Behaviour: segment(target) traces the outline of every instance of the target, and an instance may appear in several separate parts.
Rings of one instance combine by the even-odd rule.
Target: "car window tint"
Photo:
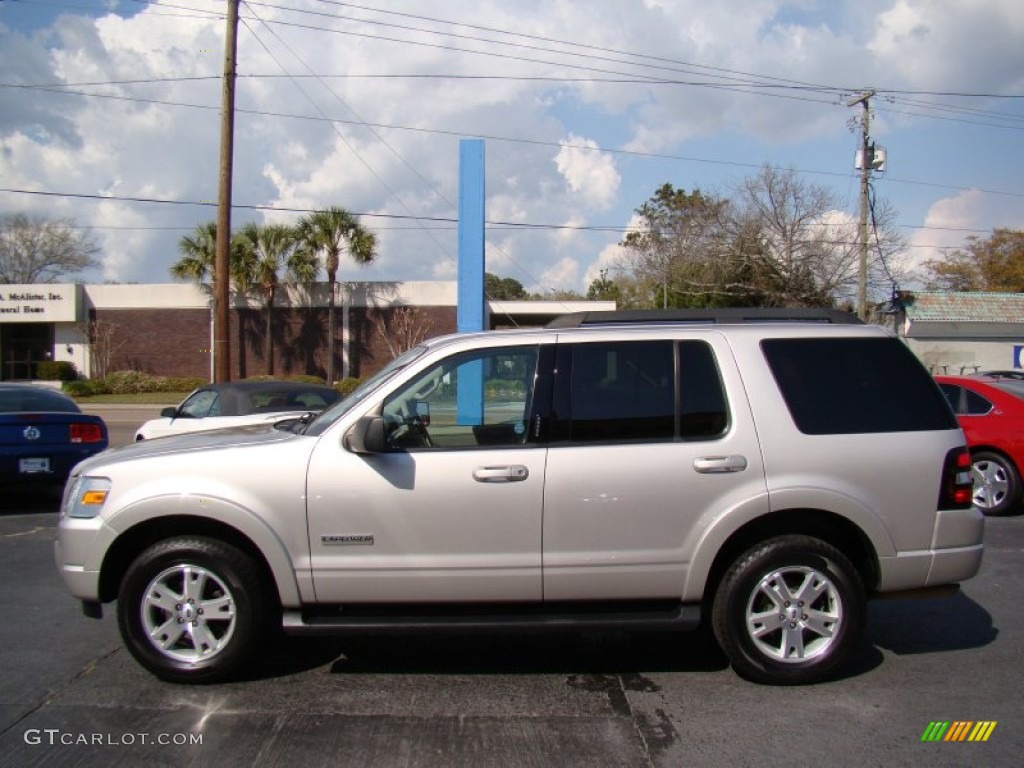
[[[386,398],[383,405],[386,441],[392,449],[401,450],[507,447],[526,443],[528,410],[537,366],[538,347],[531,346],[478,350],[449,357],[420,374]]]
[[[216,416],[220,414],[218,402],[219,396],[217,392],[213,390],[201,390],[192,394],[182,405],[179,410],[179,415],[184,417],[193,418],[204,418],[208,416]]]
[[[573,344],[570,394],[569,439],[575,442],[649,440],[673,439],[675,431],[675,384],[673,344],[669,341],[621,342]]]
[[[963,413],[962,404],[962,388],[952,384],[941,382],[939,387],[954,413],[959,415]]]
[[[76,413],[81,411],[74,402],[61,394],[40,389],[31,389],[27,388],[13,388],[0,390],[0,412],[53,412]]]
[[[679,346],[680,412],[679,434],[683,440],[698,440],[719,437],[725,430],[728,423],[726,400],[719,373],[711,347],[703,342],[682,342]]]
[[[969,389],[965,389],[966,409],[965,411],[967,415],[986,415],[992,410],[993,406],[991,402],[983,396]]]
[[[945,400],[929,374],[902,342],[892,337],[878,338],[768,339],[761,346],[797,428],[805,434],[852,434],[955,429],[956,422]]]

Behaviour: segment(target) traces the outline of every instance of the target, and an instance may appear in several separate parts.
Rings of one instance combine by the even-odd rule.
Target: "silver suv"
[[[790,684],[822,680],[856,650],[864,632],[867,598],[880,593],[950,593],[981,566],[983,517],[971,504],[970,455],[949,406],[928,374],[896,336],[837,312],[717,311],[569,315],[545,329],[454,335],[434,339],[399,357],[347,398],[317,416],[278,424],[154,440],[114,450],[79,464],[66,486],[56,545],[56,561],[67,587],[93,617],[114,599],[124,644],[142,665],[165,681],[212,681],[236,675],[276,625],[293,634],[509,628],[693,628],[707,620],[738,673],[759,682]]]

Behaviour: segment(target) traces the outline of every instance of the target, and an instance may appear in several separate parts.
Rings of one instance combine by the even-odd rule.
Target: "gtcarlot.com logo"
[[[997,721],[934,721],[929,723],[921,738],[921,742],[936,742],[940,741],[957,742],[969,741],[974,742],[980,742],[987,741],[997,725]]]

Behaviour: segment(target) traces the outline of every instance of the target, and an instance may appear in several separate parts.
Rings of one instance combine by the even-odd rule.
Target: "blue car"
[[[100,417],[83,413],[72,399],[55,390],[42,386],[2,383],[0,387],[0,485],[17,484],[63,485],[76,463],[108,448],[108,429]]]

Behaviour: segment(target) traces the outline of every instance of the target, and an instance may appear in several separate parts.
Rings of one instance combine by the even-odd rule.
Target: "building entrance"
[[[0,329],[0,379],[7,381],[18,380],[30,380],[36,378],[36,365],[40,362],[52,359],[54,346],[54,326],[49,323],[2,323]]]

